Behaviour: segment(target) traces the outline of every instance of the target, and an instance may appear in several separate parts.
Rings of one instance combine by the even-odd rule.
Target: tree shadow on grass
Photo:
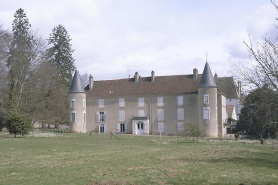
[[[240,166],[242,165],[254,167],[262,167],[272,169],[278,169],[278,156],[273,153],[267,154],[269,153],[256,153],[256,155],[254,156],[238,157],[226,158],[214,159],[210,159],[211,162],[216,163],[230,163],[237,164]]]

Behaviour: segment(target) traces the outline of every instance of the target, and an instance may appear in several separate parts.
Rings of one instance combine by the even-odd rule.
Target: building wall
[[[224,125],[224,124],[226,121],[226,97],[221,94],[218,94],[217,97],[217,113],[218,119],[217,117],[218,125],[218,133],[219,137],[223,137],[226,133],[226,129]]]
[[[241,111],[242,107],[239,103],[239,99],[226,99],[226,105],[234,105],[237,118],[236,117],[237,121],[239,119],[239,115]]]
[[[198,117],[196,113],[198,110],[198,94],[191,94],[187,95],[163,96],[141,97],[122,97],[104,98],[104,108],[99,108],[99,98],[87,98],[87,131],[91,130],[98,133],[99,131],[99,124],[106,124],[106,132],[117,132],[117,123],[126,123],[127,129],[127,133],[132,133],[132,117],[139,117],[139,110],[145,114],[140,116],[146,116],[150,117],[149,134],[158,134],[160,133],[158,128],[159,124],[164,126],[162,130],[160,126],[161,133],[165,135],[174,134],[183,134],[183,131],[178,132],[178,117],[177,108],[183,108],[184,120],[179,120],[180,123],[183,122],[185,128],[186,123],[191,123],[198,124]],[[97,122],[96,113],[100,111],[106,113],[106,118],[105,122]],[[125,111],[125,120],[120,122],[119,117],[120,117],[119,113],[120,109]],[[124,101],[125,107],[119,107],[119,98],[123,98],[126,100]],[[138,98],[144,98],[144,106],[139,107]],[[178,96],[183,96],[183,105],[178,105]],[[164,119],[159,118],[158,113],[158,109],[162,109]],[[163,97],[163,104],[158,105],[158,97]]]
[[[77,132],[86,133],[86,120],[84,120],[84,113],[86,114],[86,104],[85,102],[85,106],[83,106],[83,102],[84,100],[86,101],[86,97],[85,93],[69,93],[69,106],[70,104],[69,118],[70,122],[69,127],[69,131],[72,132]],[[75,120],[74,122],[70,121],[72,120],[72,113],[75,113]],[[73,99],[74,101],[74,107],[71,106],[72,102]]]
[[[217,110],[217,88],[199,88],[198,91],[198,102],[199,108],[198,106],[199,118],[199,124],[202,129],[206,130],[206,135],[210,137],[218,137],[218,128],[217,113],[216,108]],[[204,119],[204,108],[208,108],[209,110],[209,119]],[[209,103],[207,104],[204,103],[204,95],[209,95]]]

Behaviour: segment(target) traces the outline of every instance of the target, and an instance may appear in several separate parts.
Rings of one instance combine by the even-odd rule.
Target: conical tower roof
[[[69,92],[80,92],[84,93],[85,91],[82,85],[82,84],[79,72],[80,71],[76,70],[74,76],[70,87]]]
[[[199,87],[217,87],[216,83],[215,82],[212,74],[211,71],[209,64],[206,61],[205,67],[203,71],[202,77],[200,83],[199,82]]]

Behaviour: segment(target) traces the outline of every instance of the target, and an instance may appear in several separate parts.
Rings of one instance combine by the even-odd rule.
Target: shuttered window
[[[140,97],[142,98],[138,98],[138,106],[140,107],[144,107],[144,97]]]
[[[119,110],[119,120],[120,122],[124,122],[125,120],[125,110]]]
[[[179,106],[183,105],[183,96],[178,96],[177,98],[177,102]]]
[[[164,109],[157,109],[158,122],[159,121],[164,121]]]
[[[164,122],[158,122],[158,133],[164,133]]]
[[[75,122],[76,120],[76,111],[72,111],[71,114],[71,122]]]
[[[104,106],[104,99],[99,99],[99,108],[103,108]]]
[[[179,121],[184,120],[184,108],[178,108],[177,111],[177,120]]]
[[[106,112],[96,112],[96,122],[106,122]]]
[[[210,119],[210,111],[209,107],[204,107],[203,110],[203,119]]]
[[[157,97],[157,106],[163,106],[163,97]]]
[[[119,107],[125,107],[125,98],[119,98]]]

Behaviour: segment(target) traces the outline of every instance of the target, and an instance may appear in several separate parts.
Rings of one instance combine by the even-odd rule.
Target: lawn
[[[160,141],[159,136],[145,136],[117,135],[120,139],[113,137],[111,139],[109,134],[93,134],[93,138],[90,138],[89,134],[80,134],[58,133],[53,133],[37,134],[19,138],[14,138],[10,135],[4,134],[0,134],[0,157],[1,161],[0,170],[0,184],[99,184],[253,184],[278,184],[278,150],[273,143],[278,143],[278,141],[268,141],[262,146],[259,141],[224,141],[204,139],[199,140],[199,142],[191,143],[189,138],[162,137]]]

